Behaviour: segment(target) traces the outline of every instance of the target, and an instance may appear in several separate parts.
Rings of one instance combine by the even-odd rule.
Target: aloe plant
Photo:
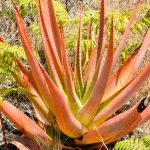
[[[133,11],[129,22],[117,48],[114,53],[114,39],[113,16],[111,21],[110,38],[108,42],[106,41],[107,23],[107,0],[100,0],[100,14],[99,31],[98,35],[95,39],[95,45],[91,52],[90,56],[84,67],[82,67],[82,60],[86,53],[82,54],[81,46],[82,36],[82,19],[83,11],[81,5],[81,10],[80,21],[74,66],[71,67],[65,46],[63,26],[58,27],[54,10],[52,0],[43,0],[45,1],[38,0],[38,5],[39,21],[44,48],[44,51],[48,68],[46,70],[35,57],[22,17],[14,3],[14,10],[19,30],[20,37],[26,54],[29,65],[31,70],[29,70],[22,64],[20,60],[16,58],[15,63],[11,64],[15,67],[11,72],[15,79],[21,87],[25,88],[25,94],[32,103],[34,107],[38,120],[42,123],[42,129],[40,123],[38,124],[29,118],[11,104],[5,100],[1,99],[0,111],[4,113],[14,124],[19,129],[23,132],[25,136],[39,145],[39,149],[47,149],[40,147],[42,144],[48,148],[56,144],[55,138],[51,134],[48,129],[53,128],[66,137],[70,139],[70,143],[63,141],[62,144],[58,144],[59,147],[71,149],[71,147],[83,147],[86,145],[91,148],[111,143],[122,137],[134,129],[142,124],[150,118],[150,108],[147,97],[141,100],[130,109],[118,115],[115,113],[139,88],[148,78],[150,74],[150,62],[147,63],[140,73],[137,72],[150,43],[150,28],[149,28],[140,48],[127,59],[125,63],[121,65],[119,69],[114,69],[117,63],[126,41],[137,11],[140,1],[138,0],[136,5]],[[89,29],[89,35],[93,32]]]

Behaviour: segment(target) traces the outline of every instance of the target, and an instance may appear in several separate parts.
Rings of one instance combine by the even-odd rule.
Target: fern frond
[[[70,19],[70,17],[66,10],[65,6],[61,3],[59,1],[55,0],[54,2],[53,0],[54,8],[56,13],[56,17],[58,22],[58,24],[63,23],[64,25],[68,23],[69,23]]]
[[[21,6],[28,7],[26,6],[33,5],[37,5],[37,0],[24,0],[26,1],[22,0],[15,0],[15,3],[17,3]]]
[[[0,96],[3,97],[7,97],[12,94],[20,92],[21,93],[28,93],[26,92],[30,93],[27,91],[28,90],[21,87],[12,88],[10,87],[6,87],[8,88],[4,90],[3,88],[0,88]]]
[[[150,135],[147,135],[142,138],[141,139],[141,140],[144,144],[146,148],[147,147],[149,150],[150,148]]]
[[[0,63],[1,73],[3,72],[5,73],[11,71],[15,71],[15,62],[16,58],[19,58],[25,61],[26,59],[26,57],[24,51],[22,47],[15,46],[11,46],[11,45],[4,42],[0,42]]]
[[[38,40],[41,38],[40,29],[39,25],[36,23],[34,23],[29,26],[29,30],[33,33],[34,37],[36,37],[37,41]]]
[[[114,150],[149,150],[150,148],[150,135],[147,135],[142,138],[138,138],[134,139],[132,138],[120,141],[116,143],[113,149]]]
[[[18,57],[22,59],[26,60],[26,56],[24,52],[23,48],[15,45],[11,45],[7,43],[3,42],[0,42],[0,55],[2,56],[6,54],[7,53],[16,55],[16,57]]]

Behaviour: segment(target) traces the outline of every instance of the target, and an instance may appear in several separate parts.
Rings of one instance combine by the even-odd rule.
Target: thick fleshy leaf
[[[0,104],[0,111],[4,113],[13,124],[26,135],[30,138],[31,138],[43,144],[44,144],[43,142],[44,140],[45,144],[49,144],[48,145],[53,143],[53,140],[45,133],[43,129],[40,128],[42,127],[40,127],[32,120],[28,117],[22,112],[18,109],[13,106],[13,105],[8,102],[4,100]]]
[[[84,48],[85,46],[84,51],[82,55],[82,72],[84,72],[85,72],[85,69],[88,63],[89,59],[89,53],[91,49],[91,45],[90,47],[87,43],[86,45],[85,43]],[[93,38],[92,34],[93,35],[92,23],[92,21],[93,23],[92,18],[87,25],[87,41],[90,42],[94,41],[95,40],[91,38]],[[83,84],[85,84],[84,75],[84,73],[83,74]]]
[[[19,69],[18,68],[18,73],[14,72],[12,72],[12,74],[15,79],[19,84],[22,87],[27,89],[28,91],[29,92],[25,91],[25,93],[28,99],[30,99],[34,107],[35,112],[37,116],[38,120],[44,124],[48,124],[51,123],[51,125],[54,121],[52,116],[50,112],[39,95],[38,93],[38,89],[35,82],[33,77],[31,73],[19,60],[20,59],[16,59],[17,64]]]
[[[48,36],[48,32],[49,32],[47,28],[46,27],[46,22],[45,24],[44,19],[42,11],[41,4],[40,0],[38,2],[39,18],[40,25],[41,31],[43,42],[45,48],[44,49],[45,54],[48,67],[50,71],[50,73],[52,77],[56,83],[59,88],[62,89],[62,87],[63,81],[64,83],[62,68],[62,64],[61,66],[60,61],[56,56],[56,54],[52,46],[51,42],[49,38],[47,38]],[[60,83],[62,82],[62,84]],[[61,79],[61,82],[60,81]]]
[[[113,100],[107,107],[98,113],[94,119],[93,124],[92,122],[91,127],[95,125],[98,125],[103,122],[119,109],[129,98],[130,97],[140,88],[138,87],[141,87],[145,80],[147,80],[150,74],[150,63],[148,63],[143,70],[129,85],[115,98]]]
[[[80,137],[86,130],[87,129],[83,126],[81,124],[74,116],[71,111],[68,105],[67,101],[64,96],[58,88],[57,89],[55,85],[52,81],[51,78],[50,78],[45,70],[43,70],[43,73],[46,79],[46,81],[48,85],[51,95],[50,94],[49,99],[54,99],[53,105],[57,106],[53,111],[55,115],[58,125],[61,131],[67,135],[74,138]]]
[[[31,76],[30,72],[26,72],[28,73],[24,72],[27,71],[25,67],[23,69],[23,65],[19,66],[18,72],[17,74],[13,73],[12,74],[15,79],[20,86],[28,90],[26,91],[24,91],[26,96],[27,96],[27,97],[32,103],[35,109],[35,113],[37,114],[37,118],[40,119],[38,120],[45,124],[49,123],[52,124],[54,123],[54,121],[50,111],[49,110],[42,99],[39,95],[35,88],[34,87],[32,80],[32,76]],[[36,113],[37,112],[39,113]]]
[[[97,53],[97,49],[95,46],[92,50],[88,63],[83,73],[83,80],[86,85],[86,82],[89,82],[87,84],[91,83],[91,81],[93,77],[95,71],[96,59]]]
[[[128,78],[129,81],[135,74],[137,74],[138,69],[143,59],[146,52],[147,51],[150,44],[150,39],[149,41],[150,37],[150,27],[147,32],[143,42],[138,52],[137,51],[138,54],[134,57],[132,61],[133,61],[132,65],[133,65],[129,75]]]
[[[100,15],[99,32],[98,39],[97,37],[96,52],[97,54],[95,55],[96,59],[96,70],[93,66],[93,69],[90,71],[94,71],[93,72],[90,77],[88,81],[88,84],[86,86],[86,90],[83,98],[82,99],[82,103],[84,104],[87,100],[89,98],[90,94],[94,87],[99,76],[101,69],[102,65],[102,61],[103,59],[106,46],[106,39],[107,23],[107,0],[101,0],[100,6],[101,10]],[[89,63],[91,63],[90,60]],[[95,69],[95,71],[92,70]]]
[[[113,20],[112,18],[111,31],[109,46],[106,58],[102,70],[98,79],[96,82],[95,86],[88,100],[80,111],[79,110],[78,116],[79,120],[85,125],[87,126],[94,118],[101,102],[101,100],[103,96],[105,88],[106,85],[111,71],[111,67],[113,59],[113,45],[114,41],[113,26]]]
[[[141,113],[143,110],[147,107],[144,107],[144,109],[137,109],[140,107],[142,108],[143,104],[143,99],[142,101],[134,106],[130,109],[125,112],[122,113],[110,119],[98,126],[99,127],[94,126],[94,129],[84,134],[82,140],[75,140],[76,144],[89,144],[103,142],[107,144],[114,141],[113,138],[116,140],[121,137],[128,133],[136,127],[138,123],[142,120]]]
[[[140,63],[141,63],[145,53],[146,53],[147,50],[149,45],[150,45],[150,28],[149,28],[147,33],[144,39],[143,44],[139,47],[137,52],[132,54],[127,60],[120,68],[120,69],[111,76],[107,84],[104,95],[102,101],[102,103],[107,101],[109,102],[121,92],[131,81],[136,74],[137,74]]]
[[[142,121],[142,113],[147,109],[148,105],[147,101],[147,97],[143,97],[145,98],[141,98],[143,99],[131,109],[135,108],[138,112],[140,116],[140,120],[137,122],[135,122],[131,124],[125,125],[129,127],[126,127],[123,131],[119,132],[117,132],[119,133],[108,140],[107,141],[106,143],[108,144],[113,142],[116,141],[130,132],[136,128],[137,128],[137,125],[140,124],[138,123]],[[129,114],[128,116],[130,116]]]
[[[82,135],[83,131],[83,129],[80,122],[75,118],[71,112],[69,107],[67,101],[62,93],[56,86],[47,73],[43,70],[41,68],[37,62],[33,54],[30,42],[22,19],[16,7],[15,6],[15,11],[18,25],[20,30],[20,36],[25,49],[25,50],[28,60],[30,66],[37,86],[41,96],[47,106],[54,114],[56,116],[59,127],[60,128],[62,132],[71,137],[79,137]],[[66,123],[67,121],[67,125]]]
[[[38,89],[35,82],[31,72],[21,63],[22,62],[17,59],[16,61],[19,68],[26,77],[27,75],[27,77],[29,81],[31,85],[32,83],[32,85],[37,92],[38,90]]]
[[[58,28],[58,24],[57,23],[55,14],[53,6],[52,0],[44,0],[44,19],[46,27],[48,33],[48,37],[50,41],[55,54],[56,54],[57,61],[58,59],[61,63],[62,62],[61,49],[61,38],[60,33]]]
[[[93,22],[92,19],[91,19],[87,26],[87,39],[92,39],[92,26]]]
[[[82,73],[82,69],[81,66],[82,68],[81,61],[81,48],[82,34],[82,15],[83,11],[82,13],[83,9],[81,4],[80,13],[80,22],[78,35],[78,39],[76,51],[75,60],[75,73],[77,76],[78,84],[79,82],[80,93],[82,93],[83,85]],[[81,95],[80,96],[81,98]]]
[[[29,64],[31,68],[32,73],[34,77],[34,80],[40,93],[40,94],[46,103],[47,103],[48,107],[52,107],[49,105],[51,105],[48,98],[49,92],[48,86],[47,86],[45,78],[42,73],[41,69],[33,53],[30,41],[28,37],[28,34],[27,34],[25,26],[21,17],[16,6],[14,6],[15,13],[19,29],[20,37],[22,41],[24,48],[28,61]]]
[[[45,124],[49,124],[47,123],[53,124],[54,122],[53,118],[51,113],[42,99],[39,94],[38,89],[35,82],[33,77],[30,71],[28,71],[28,69],[18,60],[17,59],[18,68],[19,66],[18,72],[17,74],[13,72],[12,73],[12,74],[15,79],[19,84],[22,87],[27,89],[29,91],[25,92],[25,94],[27,97],[32,103],[34,107],[35,112],[39,121]]]
[[[64,57],[62,58],[64,69],[64,73],[65,83],[67,95],[69,103],[71,110],[74,113],[72,114],[76,114],[81,107],[82,105],[79,99],[76,94],[74,87],[73,81],[72,80],[72,76],[70,68],[69,61],[67,55],[65,44],[64,37],[64,33],[62,25],[61,27],[62,43],[62,54]]]
[[[138,0],[136,5],[133,11],[130,19],[128,24],[122,37],[118,47],[117,47],[114,57],[113,63],[113,67],[111,68],[114,68],[120,56],[122,49],[123,48],[128,37],[128,35],[132,26],[133,22],[135,18],[136,12],[140,3],[140,0]]]
[[[141,114],[142,120],[138,123],[137,127],[138,127],[144,123],[148,120],[150,119],[150,104]]]
[[[94,87],[99,76],[102,65],[103,53],[104,55],[105,47],[105,43],[104,46],[102,49],[101,55],[99,59],[98,63],[96,67],[96,70],[93,66],[93,69],[89,72],[93,72],[92,73],[88,81],[87,80],[86,90],[84,95],[82,99],[82,103],[84,104],[88,99]],[[90,66],[92,67],[91,64]],[[93,63],[95,63],[94,61]],[[95,69],[95,71],[93,70]]]
[[[107,23],[107,0],[101,0],[100,5],[100,18],[99,31],[98,40],[97,55],[97,64],[98,62],[98,61],[100,58],[102,50],[106,41],[106,37]]]

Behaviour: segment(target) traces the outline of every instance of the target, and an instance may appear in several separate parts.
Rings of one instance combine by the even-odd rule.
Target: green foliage
[[[31,15],[36,15],[37,13],[37,1],[35,0],[29,1],[31,0],[25,0],[27,1],[21,0],[14,0],[15,4],[16,2],[20,8],[20,12],[22,16],[26,16],[30,14],[31,13],[33,14]],[[15,19],[13,11],[11,4],[11,1],[7,0],[6,1],[2,0],[0,2],[2,6],[2,11],[0,12],[0,16],[2,17],[6,17],[15,21]]]
[[[13,88],[9,86],[6,85],[4,86],[5,85],[1,86],[0,91],[0,96],[3,97],[7,97],[12,94],[17,93],[24,93],[29,92],[25,89],[20,87]]]
[[[37,5],[37,0],[24,0],[26,1],[22,0],[15,0],[15,2],[16,2],[21,6],[28,7],[30,5]]]
[[[136,149],[141,150],[149,150],[150,148],[150,135],[147,135],[142,138],[138,138],[134,139],[132,138],[120,141],[116,143],[113,149],[114,150],[138,150]]]
[[[133,32],[131,33],[138,34],[140,33],[141,35],[143,32],[143,28],[147,28],[146,29],[150,26],[150,8],[149,8],[146,14],[139,20],[135,23],[131,30]]]
[[[12,46],[4,42],[0,42],[0,77],[1,81],[0,82],[2,82],[8,78],[10,79],[11,78],[10,73],[10,71],[14,71],[15,67],[13,66],[15,66],[15,62],[16,58],[19,58],[25,61],[26,59],[26,57],[24,51],[22,47],[14,46]]]
[[[0,0],[0,4],[2,5],[2,8],[0,12],[0,17],[10,17],[8,18],[13,19],[14,17],[13,18],[13,13],[11,9],[11,7],[8,2],[9,1]]]
[[[4,42],[0,42],[0,96],[2,97],[6,97],[13,93],[22,92],[26,92],[28,91],[22,88],[17,87],[13,87],[12,89],[12,84],[11,84],[14,80],[11,74],[11,72],[15,72],[16,70],[16,58],[21,59],[25,64],[26,60],[26,56],[24,51],[22,47],[16,46],[11,45]],[[14,83],[13,84],[14,86]]]
[[[36,23],[34,23],[30,25],[29,28],[29,29],[33,34],[36,38],[36,39],[40,39],[41,37],[40,32],[40,28],[38,24]]]
[[[111,22],[111,18],[112,14],[114,18],[115,38],[115,43],[118,43],[120,40],[120,36],[123,34],[127,24],[129,21],[131,14],[131,12],[129,11],[125,12],[121,12],[116,10],[116,11],[109,12],[108,17],[108,30],[109,30]],[[138,14],[139,14],[143,11],[147,13],[141,18],[136,21],[132,27],[131,31],[133,35],[132,35],[133,37],[139,35],[140,33],[140,36],[144,34],[143,31],[146,31],[150,25],[150,5],[145,5],[138,10]],[[92,24],[95,35],[97,34],[98,25],[99,15],[99,11],[90,9],[89,9],[84,12],[83,23],[83,30],[86,31],[87,29],[87,24],[91,23],[92,21]],[[69,25],[72,30],[71,29],[67,36],[66,34],[66,41],[67,47],[72,47],[76,44],[77,40],[77,36],[76,32],[72,32],[76,30],[76,24],[77,26],[79,22],[79,18],[73,18],[72,20],[71,18]],[[130,40],[124,48],[122,54],[122,60],[123,62],[132,51],[133,53],[134,48],[136,49],[140,44],[143,41],[137,41],[133,43],[133,41],[131,44]],[[83,32],[83,37],[82,35],[83,41],[86,40],[86,32]]]
[[[130,11],[124,12],[124,11],[122,12],[117,10],[113,10],[115,11],[109,12],[108,16],[109,24],[110,26],[111,18],[112,14],[114,18],[114,26],[115,30],[116,30],[122,34],[123,34],[126,26],[128,22],[131,15],[131,13]],[[131,31],[135,34],[135,33],[139,33],[140,31],[140,34],[142,30],[141,30],[144,25],[147,29],[150,25],[150,5],[146,5],[144,6],[140,8],[139,7],[138,14],[139,14],[144,11],[145,12],[146,10],[146,14],[141,18],[137,21],[135,23],[133,26]],[[87,25],[88,22],[92,20],[92,21],[96,27],[97,25],[98,27],[97,21],[98,23],[99,17],[99,11],[90,9],[89,9],[85,11],[85,14],[83,18],[83,25]],[[79,20],[78,18],[74,18],[73,20],[72,18],[72,21],[74,24],[79,22]]]
[[[122,62],[127,59],[127,58],[129,55],[130,54],[137,51],[135,50],[139,50],[138,49],[141,45],[142,42],[128,42],[124,48],[123,49],[121,57]]]
[[[141,139],[143,142],[146,148],[147,147],[149,150],[150,148],[150,135],[147,135],[145,136]]]
[[[16,57],[20,58],[24,60],[26,60],[26,56],[24,52],[23,48],[15,45],[11,45],[4,42],[0,42],[0,61],[5,63],[6,61],[9,66],[10,66],[13,61]],[[7,59],[6,57],[7,55]]]
[[[110,12],[109,17],[111,17],[113,14],[114,20],[114,28],[119,32],[122,34],[123,34],[126,26],[129,21],[129,20],[131,13],[130,11],[128,12],[112,11],[114,12]],[[109,20],[110,23],[110,18]]]
[[[55,0],[54,3],[54,8],[55,10],[58,23],[60,23],[60,22],[64,24],[64,26],[67,22],[68,24],[70,20],[70,17],[66,10],[65,6],[61,3],[60,2]]]
[[[14,0],[14,2],[18,4],[20,7],[20,12],[22,16],[25,16],[29,14],[29,13],[33,13],[31,14],[35,16],[36,14],[37,16],[37,0]]]
[[[92,21],[93,22],[96,24],[97,24],[99,16],[99,11],[90,9],[87,9],[85,12],[85,13],[83,17],[83,24],[87,24],[87,23]]]

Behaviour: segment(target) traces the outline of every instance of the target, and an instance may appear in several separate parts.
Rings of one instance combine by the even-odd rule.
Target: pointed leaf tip
[[[139,6],[140,0],[138,0],[134,9],[132,12],[132,14],[129,21],[124,33],[121,38],[120,42],[116,50],[113,63],[113,67],[111,68],[114,68],[120,56],[122,49],[124,46],[128,37],[129,33],[135,18],[137,10]]]

